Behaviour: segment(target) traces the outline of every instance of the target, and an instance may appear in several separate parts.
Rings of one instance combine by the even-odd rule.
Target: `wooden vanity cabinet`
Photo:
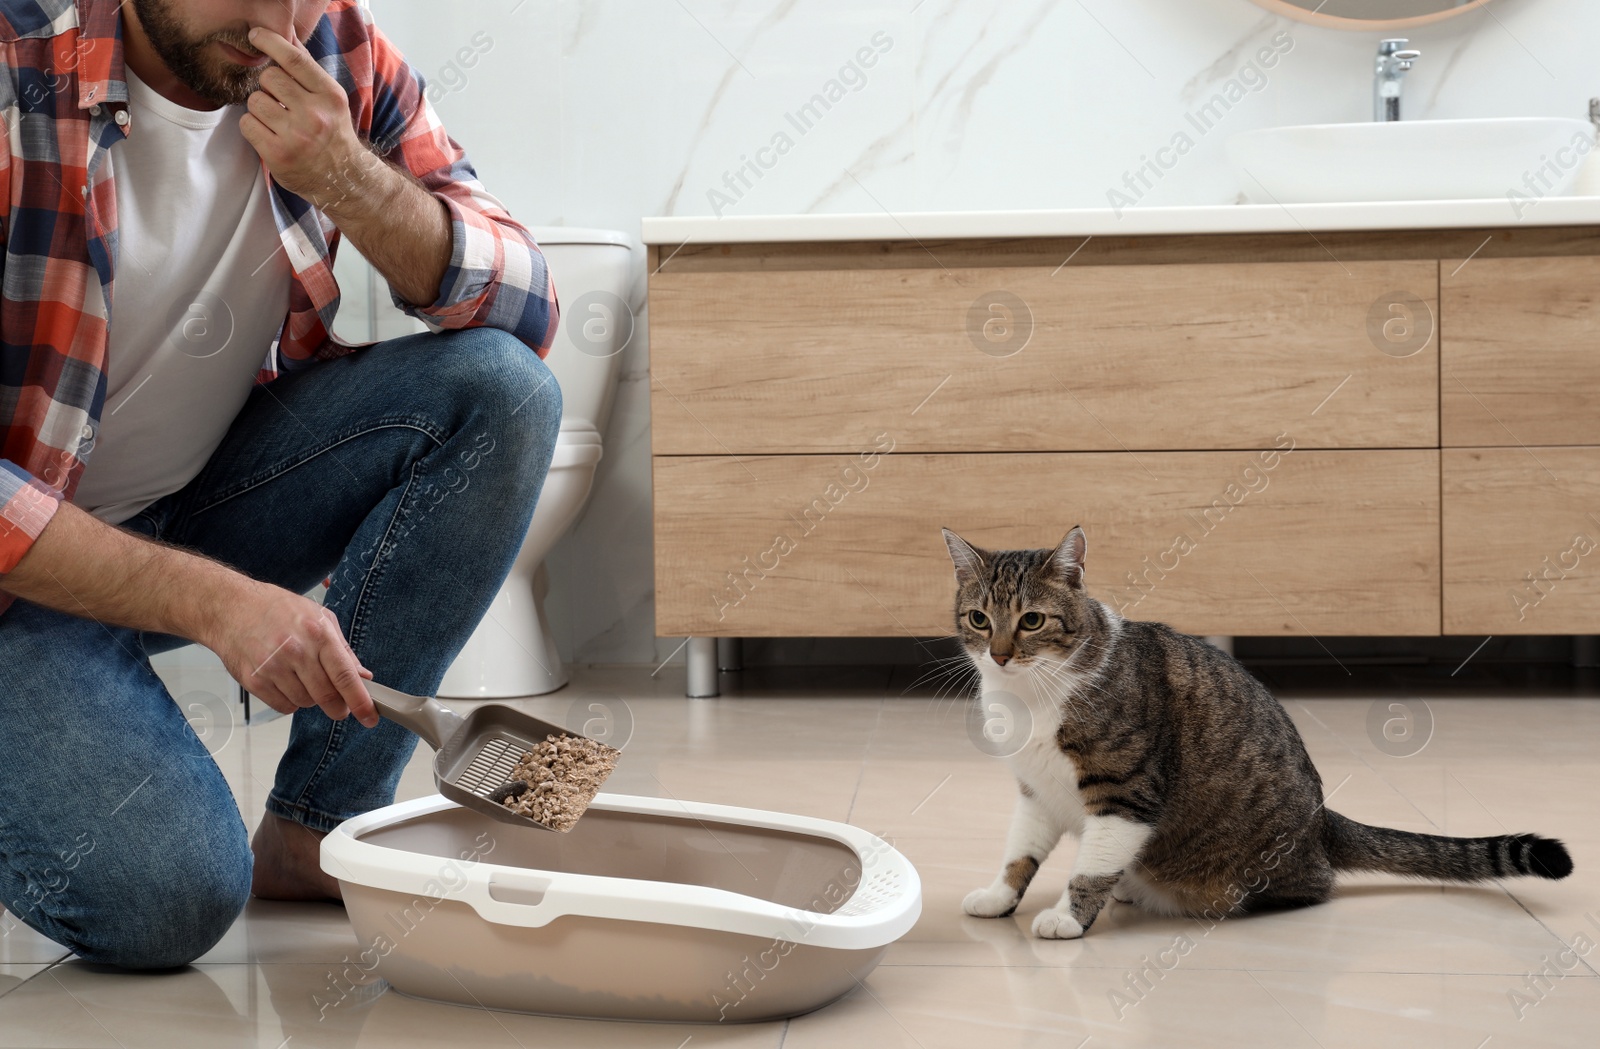
[[[1544,445],[1599,445],[1600,354],[1586,353],[1600,270],[1594,230],[1544,229],[1324,234],[695,245],[651,249],[650,312],[657,633],[663,636],[933,636],[950,631],[953,582],[941,524],[986,547],[1051,546],[1075,523],[1087,529],[1090,591],[1131,617],[1161,619],[1193,634],[1392,635],[1507,632],[1508,589],[1587,529],[1600,541],[1600,498],[1600,457],[1581,447],[1543,455]],[[1584,588],[1579,576],[1600,564],[1596,549],[1516,622],[1539,634],[1600,630],[1600,586]]]

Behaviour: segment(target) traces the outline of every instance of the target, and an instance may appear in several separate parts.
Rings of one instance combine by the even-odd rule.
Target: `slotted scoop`
[[[433,776],[440,793],[453,802],[503,822],[553,831],[559,829],[518,813],[488,796],[511,781],[513,770],[523,756],[551,735],[583,739],[612,751],[604,744],[506,706],[494,704],[480,706],[464,718],[432,698],[413,696],[369,680],[364,683],[380,714],[409,728],[436,750]]]

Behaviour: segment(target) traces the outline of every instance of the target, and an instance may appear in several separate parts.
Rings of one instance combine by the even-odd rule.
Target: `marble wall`
[[[1242,191],[1222,152],[1228,135],[1260,126],[1370,120],[1372,55],[1382,34],[1324,30],[1273,17],[1247,0],[441,0],[371,0],[378,23],[424,74],[446,128],[468,151],[486,185],[529,225],[609,226],[637,237],[640,217],[658,215],[1031,209],[1235,202]],[[636,338],[626,351],[625,370],[591,505],[551,559],[553,620],[564,652],[582,662],[644,662],[666,658],[680,640],[655,638],[652,609],[647,338]],[[1600,38],[1600,5],[1582,0],[1504,0],[1447,22],[1409,32],[1423,56],[1407,83],[1407,117],[1583,115],[1600,82],[1592,41]],[[369,308],[364,267],[351,251],[338,267],[347,298],[338,329],[351,338],[413,329],[389,313],[386,294]],[[1178,162],[1151,178],[1150,160],[1182,134],[1191,142]],[[1195,119],[1218,93],[1230,101],[1220,119]],[[1258,57],[1264,46],[1280,52],[1269,68]]]

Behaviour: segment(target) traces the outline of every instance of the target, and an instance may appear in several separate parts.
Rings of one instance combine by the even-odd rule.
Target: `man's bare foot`
[[[254,857],[252,894],[261,899],[299,901],[343,900],[339,881],[321,870],[319,861],[320,841],[324,835],[267,811],[250,843]]]

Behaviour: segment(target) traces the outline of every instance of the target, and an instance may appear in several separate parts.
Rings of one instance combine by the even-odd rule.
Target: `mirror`
[[[1423,25],[1482,7],[1489,0],[1255,0],[1259,5],[1279,14],[1312,24],[1335,28],[1366,30],[1387,30]]]

